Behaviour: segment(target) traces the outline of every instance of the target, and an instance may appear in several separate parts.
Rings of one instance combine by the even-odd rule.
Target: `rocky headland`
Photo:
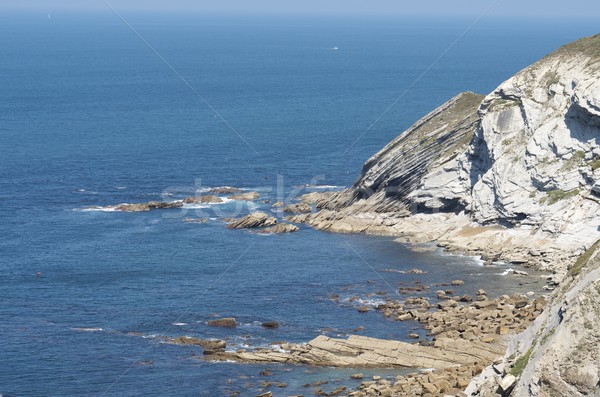
[[[414,244],[434,242],[448,250],[480,255],[489,263],[496,261],[517,263],[552,272],[554,285],[561,284],[554,292],[541,315],[528,328],[509,330],[508,351],[469,383],[462,396],[571,396],[600,395],[600,350],[598,324],[600,317],[600,262],[596,258],[600,231],[600,34],[568,44],[512,77],[486,97],[470,93],[460,94],[421,119],[366,162],[359,178],[352,187],[341,192],[303,198],[316,206],[318,212],[289,216],[289,221],[305,223],[322,230],[397,236],[400,241]],[[453,329],[451,325],[442,320],[440,330]],[[414,395],[437,395],[423,389]]]

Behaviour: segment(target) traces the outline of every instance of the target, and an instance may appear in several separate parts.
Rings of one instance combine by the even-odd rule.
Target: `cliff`
[[[556,290],[546,311],[529,330],[515,337],[504,362],[516,368],[513,395],[565,396],[600,395],[600,336],[597,325],[600,318],[600,262],[595,259],[600,228],[600,34],[564,46],[506,81],[486,97],[470,93],[460,94],[421,119],[366,162],[360,176],[351,188],[313,201],[319,210],[315,213],[295,216],[291,220],[307,223],[317,228],[340,232],[360,232],[398,236],[401,241],[417,244],[434,242],[448,249],[480,255],[489,261],[500,260],[525,264],[553,272],[562,285]],[[502,378],[507,382],[511,377],[490,367],[468,387],[469,395],[494,395]]]
[[[396,235],[409,242],[418,243],[435,241],[452,249],[478,254],[488,259],[524,263],[564,275],[568,266],[600,237],[600,145],[598,131],[600,124],[600,35],[569,44],[515,75],[485,97],[469,93],[460,94],[424,117],[367,161],[360,176],[351,188],[316,202],[318,213],[295,217],[294,221],[305,222],[324,230]]]

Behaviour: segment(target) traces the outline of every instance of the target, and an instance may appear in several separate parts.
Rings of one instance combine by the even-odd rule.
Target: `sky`
[[[0,11],[15,10],[45,13],[68,11],[108,11],[110,6],[120,11],[200,12],[276,14],[343,15],[351,14],[368,15],[427,15],[450,16],[475,16],[480,15],[492,7],[486,14],[490,16],[507,17],[548,18],[600,18],[600,2],[595,0],[423,0],[252,0],[1,0]]]

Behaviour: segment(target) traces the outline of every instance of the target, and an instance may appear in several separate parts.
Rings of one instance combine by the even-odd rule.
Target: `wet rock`
[[[369,311],[369,308],[366,306],[361,306],[357,309],[359,313],[365,313]]]
[[[280,327],[279,326],[279,322],[275,321],[271,321],[269,322],[265,322],[260,325],[264,328],[269,328],[271,329]]]
[[[364,377],[363,373],[356,373],[351,375],[351,379],[363,379]]]
[[[274,225],[277,223],[277,219],[266,214],[261,212],[256,212],[238,219],[227,225],[227,228],[232,229],[255,228],[265,227]]]
[[[235,318],[222,318],[218,319],[212,320],[207,321],[209,326],[222,327],[228,327],[232,328],[237,326],[237,322]]]
[[[464,281],[462,280],[454,280],[450,283],[455,286],[459,286],[464,284]]]

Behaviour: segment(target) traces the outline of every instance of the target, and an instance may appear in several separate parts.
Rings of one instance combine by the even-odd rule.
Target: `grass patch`
[[[488,108],[488,111],[493,112],[497,112],[516,106],[520,106],[521,103],[519,101],[515,100],[499,98],[500,99],[494,99],[490,104]]]
[[[559,201],[571,198],[577,196],[579,193],[579,189],[575,189],[570,191],[566,191],[558,189],[554,190],[548,191],[546,193],[546,197],[543,197],[540,201],[541,204],[553,205]]]
[[[563,170],[572,170],[579,167],[580,166],[584,165],[585,156],[585,152],[581,150],[574,152],[573,156],[564,162],[561,168]]]
[[[600,246],[600,240],[598,240],[587,250],[583,254],[579,256],[574,264],[569,271],[569,274],[574,277],[578,275],[586,264],[588,263],[594,254]]]
[[[521,356],[516,359],[514,364],[510,372],[510,373],[516,377],[520,377],[520,376],[523,372],[529,361],[533,352],[535,346],[535,342],[522,357]]]
[[[540,345],[544,345],[549,338],[556,332],[556,329],[554,328],[552,329],[544,335],[540,343],[542,344]]]
[[[600,168],[600,159],[594,159],[590,164],[592,171],[594,171]]]

